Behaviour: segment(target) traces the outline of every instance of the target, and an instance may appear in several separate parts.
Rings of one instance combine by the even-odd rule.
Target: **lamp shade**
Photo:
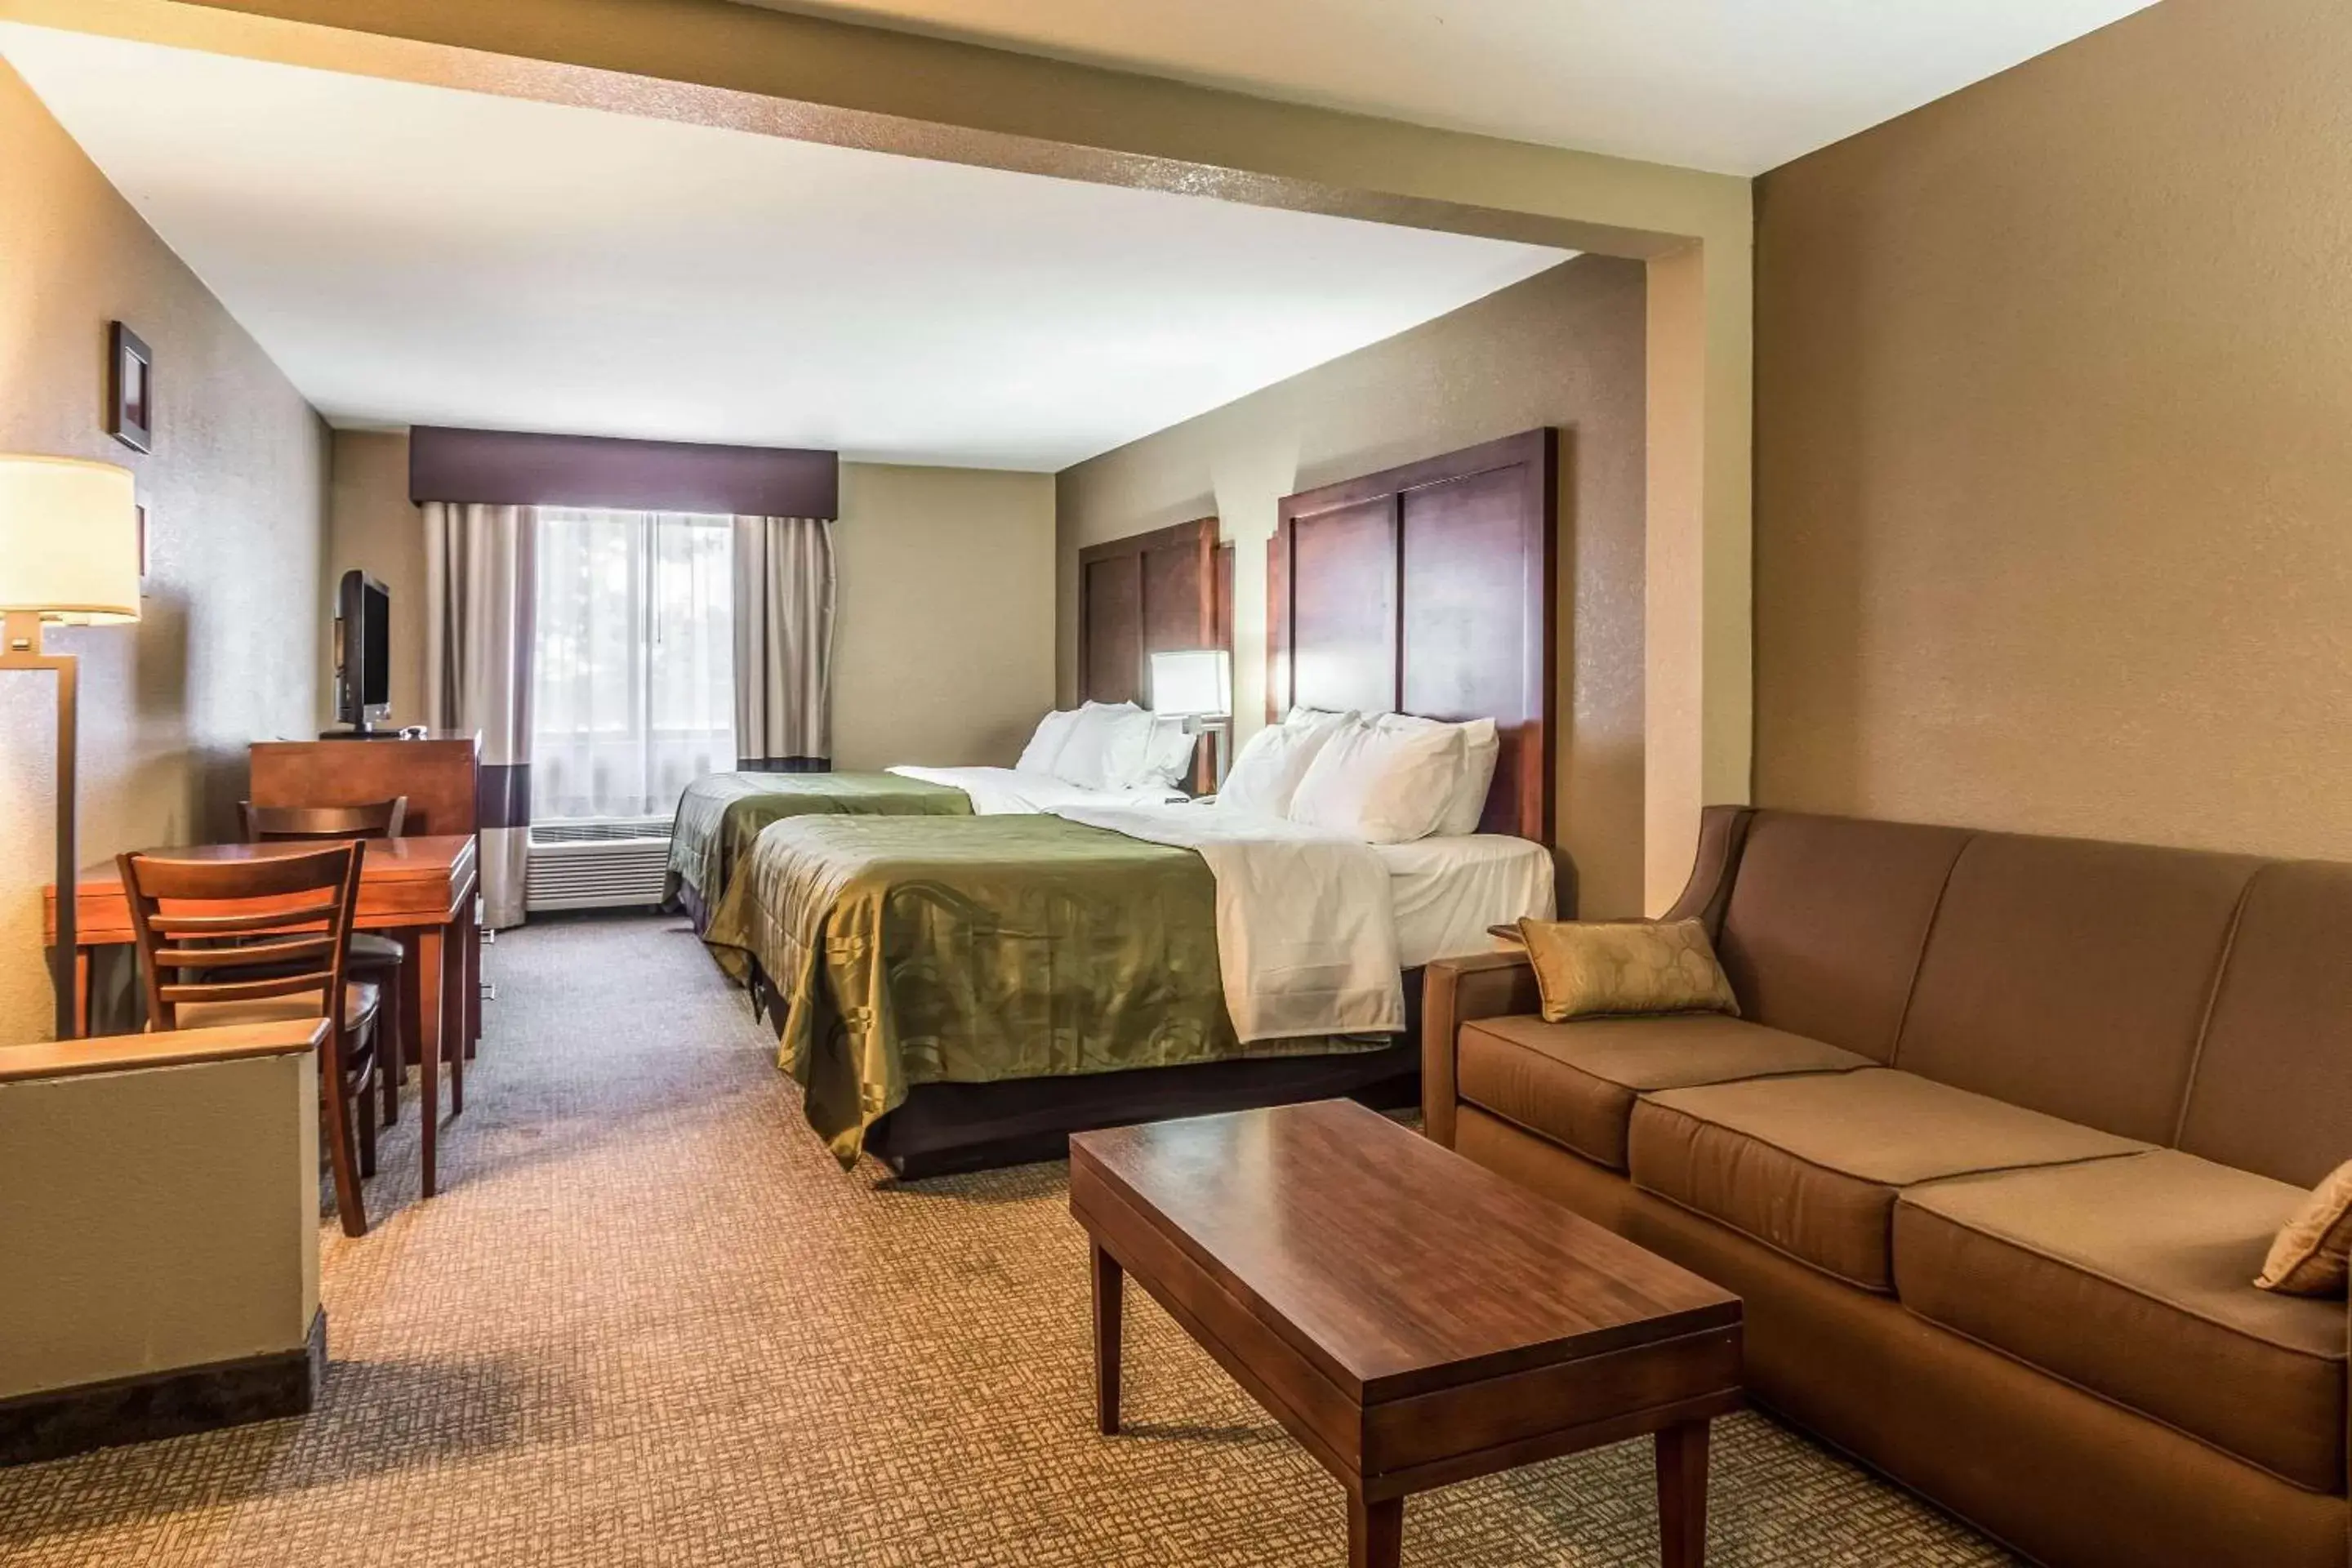
[[[1231,712],[1231,656],[1223,648],[1153,652],[1150,657],[1151,710],[1165,714],[1225,715]]]
[[[0,455],[0,612],[37,612],[46,619],[83,624],[135,621],[139,618],[140,561],[134,482],[131,471],[114,465],[69,458]]]

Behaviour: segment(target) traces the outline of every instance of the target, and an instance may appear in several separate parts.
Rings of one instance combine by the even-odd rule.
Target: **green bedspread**
[[[693,889],[707,906],[716,906],[759,833],[771,823],[788,816],[827,814],[921,816],[971,816],[971,798],[961,790],[890,773],[733,772],[697,779],[682,797],[673,829],[668,864],[669,876]]]
[[[705,941],[739,980],[754,959],[786,1002],[779,1063],[805,1087],[808,1120],[845,1167],[859,1156],[866,1129],[903,1101],[913,1085],[1072,1075],[1218,1060],[1375,1048],[1387,1042],[1293,1038],[1247,1045],[1237,1039],[1224,1007],[1216,942],[1214,879],[1199,855],[1045,816],[997,816],[967,820],[807,816],[763,831],[716,909]]]

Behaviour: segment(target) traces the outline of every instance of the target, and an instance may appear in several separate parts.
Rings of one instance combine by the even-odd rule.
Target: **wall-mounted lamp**
[[[1155,652],[1150,656],[1150,709],[1160,714],[1184,717],[1189,732],[1212,735],[1214,785],[1221,788],[1227,771],[1232,705],[1231,655],[1224,649],[1204,648]]]
[[[47,653],[43,647],[44,624],[93,625],[134,622],[140,618],[140,560],[134,481],[131,471],[110,464],[49,457],[0,456],[0,669],[46,670],[58,677],[56,945],[51,953],[58,1039],[78,1035],[76,846],[77,664],[73,655]]]

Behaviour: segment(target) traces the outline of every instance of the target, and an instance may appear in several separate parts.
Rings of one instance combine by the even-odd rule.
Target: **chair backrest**
[[[167,1030],[177,1027],[176,1007],[184,1004],[256,1001],[317,991],[322,1016],[341,1020],[346,962],[363,853],[358,843],[344,842],[313,848],[235,858],[175,857],[168,853],[126,853],[117,859],[130,904],[152,1027]]]
[[[247,840],[254,843],[292,841],[393,838],[401,837],[407,811],[406,795],[384,801],[353,805],[301,806],[262,806],[247,800],[240,803]]]

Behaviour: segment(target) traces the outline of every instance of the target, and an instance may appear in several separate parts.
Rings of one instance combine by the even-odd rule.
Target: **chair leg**
[[[341,1052],[338,1039],[331,1034],[321,1064],[321,1110],[339,1214],[344,1234],[355,1237],[365,1235],[368,1227],[360,1178],[353,1157],[351,1108],[341,1072]]]
[[[382,1124],[387,1128],[397,1124],[401,1079],[404,1072],[400,1011],[400,979],[396,970],[383,977],[377,1036],[377,1070],[382,1106]]]
[[[377,1173],[377,1119],[378,1099],[373,1083],[362,1082],[353,1100],[358,1121],[359,1150],[359,1171],[362,1178],[373,1178]]]

